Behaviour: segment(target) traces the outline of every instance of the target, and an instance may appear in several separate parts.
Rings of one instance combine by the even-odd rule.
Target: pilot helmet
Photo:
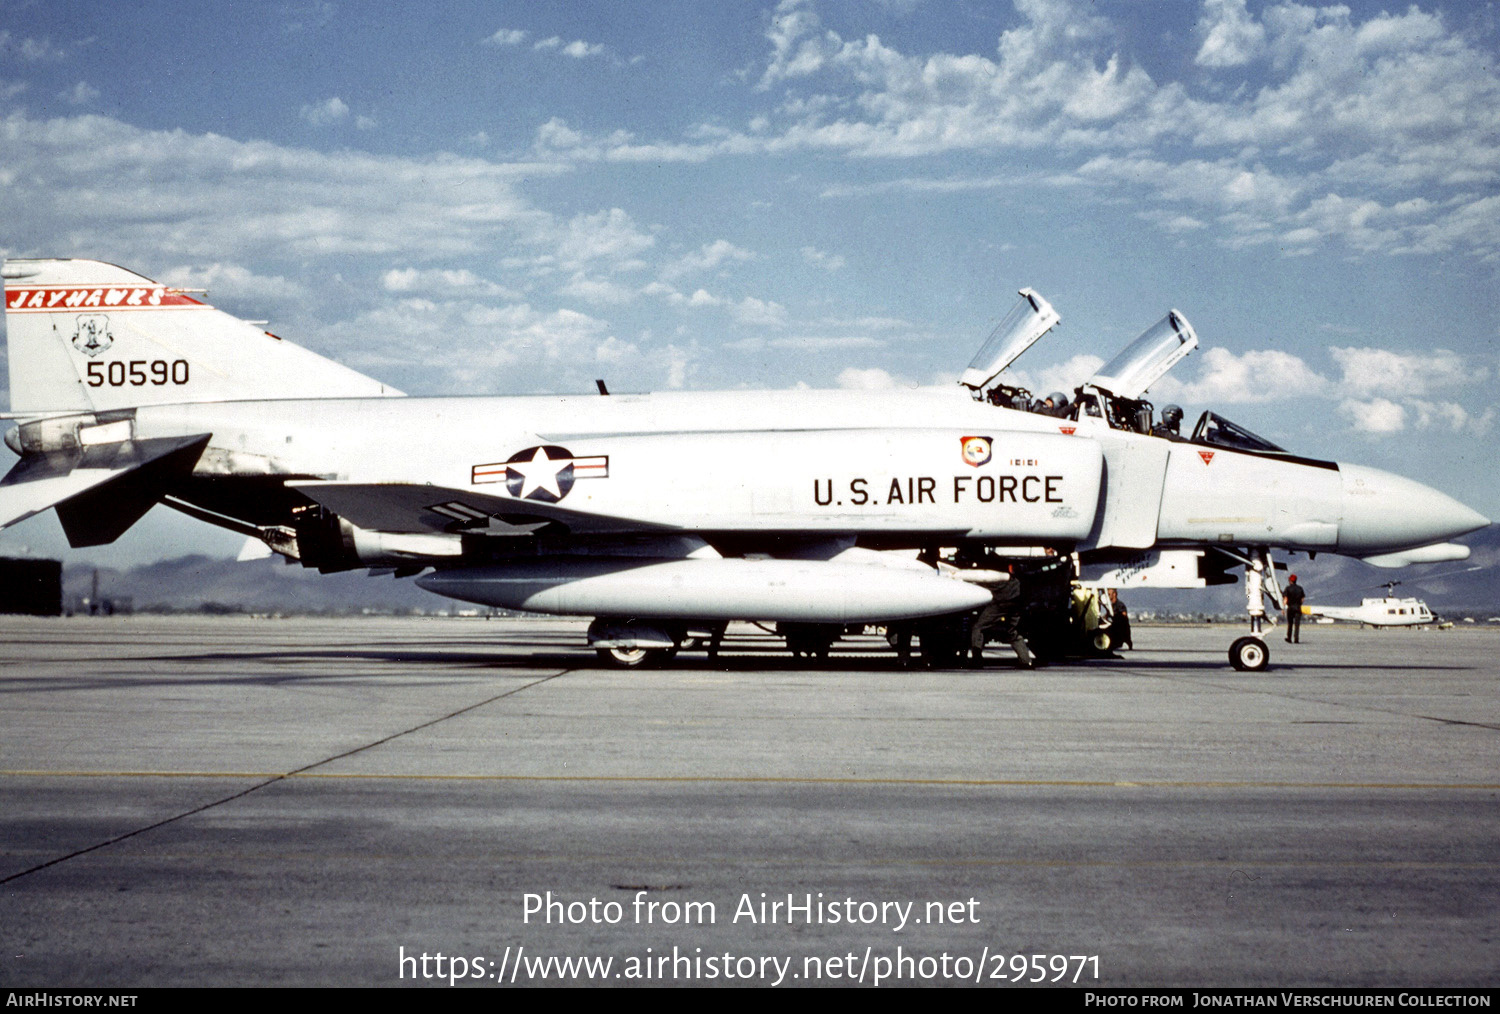
[[[1065,408],[1069,403],[1066,395],[1060,392],[1052,392],[1047,395],[1047,399],[1053,403],[1054,407],[1061,408]]]
[[[1181,422],[1183,415],[1183,411],[1180,406],[1173,404],[1169,404],[1163,408],[1161,416],[1162,422],[1167,425],[1174,427]]]

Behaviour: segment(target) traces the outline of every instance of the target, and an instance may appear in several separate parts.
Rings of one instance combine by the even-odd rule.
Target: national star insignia
[[[518,497],[525,499],[537,490],[543,490],[548,493],[556,500],[560,500],[564,494],[558,482],[558,474],[571,463],[572,457],[555,459],[548,457],[546,447],[537,447],[535,454],[530,461],[515,461],[508,463],[508,468],[525,477]]]
[[[531,445],[514,453],[505,461],[472,465],[471,480],[472,485],[504,483],[510,496],[519,499],[555,503],[567,496],[577,480],[609,478],[609,456],[603,455],[577,457],[568,449],[558,445]]]

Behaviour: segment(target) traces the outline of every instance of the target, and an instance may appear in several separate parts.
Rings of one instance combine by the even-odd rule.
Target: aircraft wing
[[[358,527],[381,532],[410,533],[446,533],[470,531],[492,534],[526,534],[548,523],[560,523],[572,534],[602,534],[651,531],[663,532],[675,529],[655,523],[578,511],[529,499],[524,500],[426,484],[305,481],[287,484]]]
[[[209,439],[210,434],[120,441],[30,455],[21,460],[0,481],[0,527],[5,527],[56,506],[71,543],[76,546],[103,544],[95,539],[112,540],[110,533],[123,521],[126,528],[146,512],[173,477],[191,470]]]

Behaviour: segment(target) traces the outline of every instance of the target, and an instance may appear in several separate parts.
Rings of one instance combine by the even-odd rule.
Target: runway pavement
[[[285,984],[402,985],[677,982],[1009,984],[1019,976],[1103,986],[1493,986],[1500,982],[1500,630],[1376,631],[1310,626],[1300,647],[1272,639],[1272,670],[1242,674],[1227,667],[1228,627],[1139,627],[1127,658],[1040,670],[903,671],[878,638],[857,639],[819,670],[798,663],[749,626],[737,627],[716,668],[688,653],[664,671],[604,669],[583,646],[584,622],[474,619],[26,618],[0,617],[0,985],[20,987]]]

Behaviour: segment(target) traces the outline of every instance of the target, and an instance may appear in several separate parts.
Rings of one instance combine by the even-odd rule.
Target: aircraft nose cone
[[[1489,519],[1452,498],[1425,485],[1388,472],[1363,466],[1339,463],[1342,482],[1342,515],[1339,526],[1338,551],[1348,553],[1391,551],[1441,542],[1490,525]]]

